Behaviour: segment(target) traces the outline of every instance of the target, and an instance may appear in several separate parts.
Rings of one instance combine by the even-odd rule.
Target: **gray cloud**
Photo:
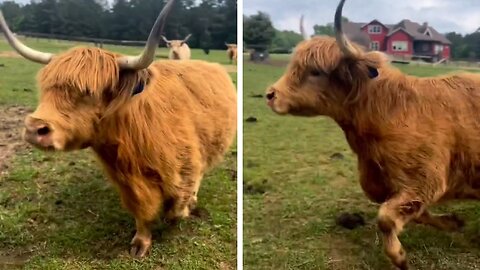
[[[403,19],[409,19],[418,23],[427,22],[441,33],[454,31],[464,34],[474,32],[480,25],[480,1],[476,0],[404,0],[396,1],[374,0],[349,0],[345,3],[343,15],[356,22],[368,22],[375,19],[387,24],[396,23]],[[274,25],[277,29],[298,31],[299,27],[298,25],[301,14],[305,14],[305,28],[309,34],[313,34],[313,25],[318,24],[325,24],[333,21],[334,14],[338,1],[334,0],[299,0],[295,1],[277,0],[244,0],[244,14],[249,15],[262,11],[270,15]]]

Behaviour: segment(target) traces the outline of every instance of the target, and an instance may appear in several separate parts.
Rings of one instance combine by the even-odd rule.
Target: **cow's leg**
[[[437,215],[432,215],[426,210],[419,216],[413,220],[418,223],[432,226],[440,230],[451,231],[457,231],[461,229],[464,225],[464,221],[455,214]]]
[[[166,212],[165,217],[169,220],[175,220],[181,218],[185,218],[189,216],[192,210],[196,207],[197,201],[197,196],[203,174],[199,172],[192,173],[190,174],[182,176],[182,181],[183,185],[178,190],[178,191],[173,198],[173,206]]]
[[[408,265],[405,252],[398,237],[402,230],[404,225],[421,214],[425,207],[425,203],[414,196],[404,193],[399,193],[381,205],[378,214],[378,226],[383,235],[384,248],[387,255],[390,258],[394,265],[401,269],[408,269]]]
[[[203,179],[203,174],[197,176],[193,187],[192,197],[190,199],[188,206],[190,211],[194,210],[196,208],[198,201],[198,194],[202,179]]]
[[[143,258],[149,251],[152,243],[151,236],[151,225],[157,216],[161,205],[163,196],[160,190],[154,185],[148,184],[147,180],[140,178],[131,178],[128,184],[120,185],[121,196],[124,207],[130,211],[134,215],[136,223],[136,232],[131,242],[130,256],[137,258]]]

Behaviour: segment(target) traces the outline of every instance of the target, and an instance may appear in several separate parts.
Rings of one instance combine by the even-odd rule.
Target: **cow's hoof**
[[[136,259],[140,259],[145,257],[149,253],[151,246],[151,240],[147,240],[138,238],[139,237],[134,237],[131,242],[130,255],[131,256]]]

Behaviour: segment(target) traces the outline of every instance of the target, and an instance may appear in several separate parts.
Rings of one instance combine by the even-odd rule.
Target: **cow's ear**
[[[106,109],[105,115],[111,114],[119,109],[131,100],[131,99],[136,98],[136,94],[141,96],[142,92],[138,90],[140,84],[143,90],[147,87],[151,76],[150,72],[146,69],[142,70],[121,70],[119,76],[119,80],[117,84],[113,86],[109,89],[105,90],[103,94],[103,104],[105,105]]]
[[[371,82],[381,76],[381,68],[387,59],[383,54],[376,52],[370,52],[362,55],[361,59],[354,59],[346,58],[342,59],[336,69],[332,73],[333,79],[339,84],[341,89],[344,89],[346,97],[345,102],[349,103],[353,103],[357,101],[359,97],[366,87],[368,87]]]

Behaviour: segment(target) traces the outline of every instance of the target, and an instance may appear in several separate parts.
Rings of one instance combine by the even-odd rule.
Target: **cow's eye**
[[[322,74],[322,72],[317,70],[312,70],[311,72],[310,70],[310,75],[313,76],[318,77],[316,76],[321,76]]]

